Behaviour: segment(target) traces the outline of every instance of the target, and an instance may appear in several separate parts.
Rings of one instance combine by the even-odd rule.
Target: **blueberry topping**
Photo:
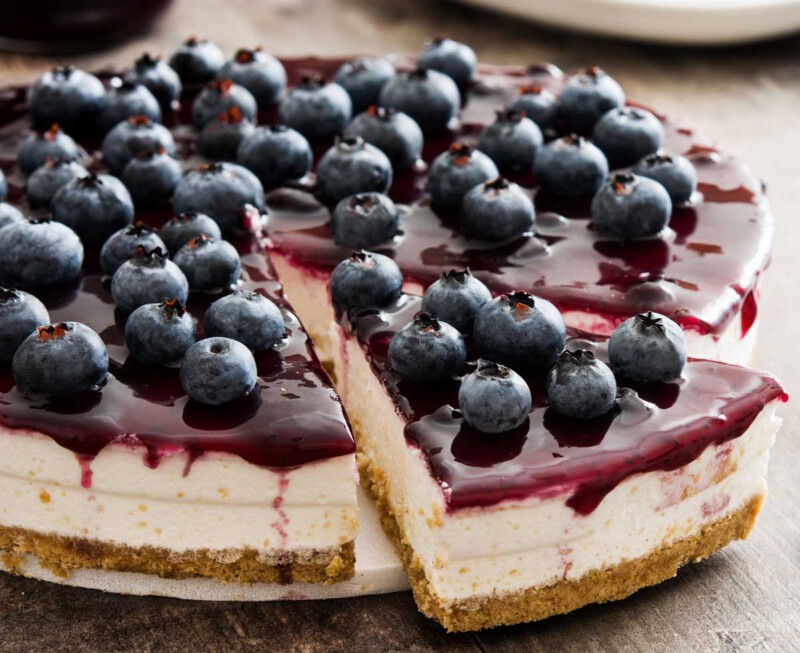
[[[476,186],[499,175],[498,170],[494,163],[487,155],[465,144],[453,143],[449,149],[436,157],[431,165],[428,176],[428,187],[433,203],[443,207],[460,207],[466,193]]]
[[[14,206],[5,202],[0,202],[0,228],[4,227],[14,222],[21,222],[25,220],[25,218],[21,211]]]
[[[395,170],[401,170],[412,166],[421,158],[423,143],[423,134],[418,124],[410,117],[404,113],[384,108],[372,106],[366,111],[356,116],[347,126],[344,131],[344,137],[360,137],[385,153]]]
[[[531,410],[532,400],[530,390],[526,382],[517,373],[505,366],[486,360],[478,360],[476,369],[462,379],[458,397],[460,411],[467,423],[472,427],[482,432],[492,434],[506,432],[518,427],[526,421]]]
[[[141,362],[150,365],[165,365],[179,360],[197,339],[197,330],[191,315],[185,310],[185,306],[177,299],[166,299],[162,302],[142,305],[131,313],[125,324],[125,342],[132,355]]]
[[[11,363],[14,353],[20,345],[38,326],[51,324],[47,310],[38,298],[24,291],[0,287],[0,366],[5,366]]]
[[[616,403],[617,385],[614,375],[608,366],[596,358],[592,352],[579,349],[575,351],[563,351],[548,375],[546,389],[548,403],[552,409],[563,415],[580,419],[589,419],[606,414]]]
[[[218,160],[227,160],[232,161],[236,160],[238,149],[242,141],[254,134],[256,130],[254,122],[244,117],[238,107],[235,106],[221,114],[214,120],[208,123],[202,130],[199,137],[199,144],[201,152],[206,158]]]
[[[474,336],[481,357],[521,370],[550,367],[565,348],[566,330],[563,318],[554,305],[543,299],[524,292],[514,291],[500,296],[482,306],[475,319]]]
[[[388,81],[395,77],[396,73],[394,65],[387,59],[382,57],[354,58],[341,66],[334,77],[334,81],[345,89],[351,98],[353,113],[359,113],[378,103],[381,90]]]
[[[514,111],[498,111],[496,121],[482,130],[479,142],[479,148],[492,159],[500,170],[521,170],[528,171],[532,169],[536,153],[543,143],[543,136],[539,127],[522,113]]]
[[[215,220],[201,213],[189,212],[191,213],[183,213],[168,220],[162,227],[159,234],[169,252],[173,255],[192,239],[201,235],[206,235],[215,241],[222,238],[221,231]]]
[[[118,179],[110,175],[97,175],[91,174],[73,180],[62,186],[54,196],[51,203],[53,219],[66,225],[75,231],[86,245],[100,245],[114,232],[132,223],[134,210],[131,196],[123,183]]]
[[[244,118],[255,122],[257,115],[257,103],[252,94],[245,88],[236,84],[229,80],[216,80],[207,84],[196,98],[192,106],[192,120],[195,127],[200,130],[219,116],[232,108],[236,107]]]
[[[80,131],[90,127],[103,111],[106,101],[106,93],[103,84],[97,77],[71,66],[55,68],[43,74],[28,91],[27,102],[34,129],[47,130],[54,123],[58,123],[68,132]]]
[[[543,189],[556,195],[566,197],[573,197],[595,194],[609,174],[608,163],[602,151],[593,144],[578,136],[570,135],[548,143],[537,154],[534,171]]]
[[[264,52],[259,48],[253,49],[239,49],[232,58],[225,63],[217,75],[222,79],[229,79],[248,90],[255,98],[259,107],[263,109],[277,102],[285,90],[287,78],[283,65],[274,57]]]
[[[120,174],[127,164],[136,154],[149,150],[155,151],[163,149],[169,154],[174,156],[176,151],[175,142],[171,132],[164,126],[145,117],[140,115],[131,117],[114,126],[105,137],[102,145],[103,159],[114,174]]]
[[[174,261],[184,274],[192,291],[215,292],[231,287],[238,282],[241,271],[241,262],[240,257],[235,247],[225,240],[214,240],[206,235],[201,235],[190,240],[175,254]]]
[[[97,333],[85,325],[77,322],[62,322],[48,326],[40,326],[22,342],[13,357],[12,372],[17,387],[22,394],[29,395],[61,396],[95,388],[104,382],[108,372],[108,353],[105,345]]]
[[[425,133],[432,133],[446,130],[451,120],[456,116],[461,105],[461,97],[457,85],[449,76],[434,70],[415,69],[417,70],[400,74],[385,84],[381,92],[379,102],[381,106],[405,113],[415,120]]]
[[[445,381],[461,373],[466,362],[466,346],[462,334],[451,325],[437,319],[422,311],[415,317],[414,321],[395,333],[390,342],[388,353],[392,368],[405,379],[416,382],[438,382]]]
[[[74,180],[89,175],[88,171],[76,162],[60,158],[48,158],[44,165],[35,170],[28,179],[26,185],[26,193],[29,205],[32,209],[48,207],[53,197],[61,187]]]
[[[426,41],[424,49],[418,60],[418,66],[423,69],[430,70],[436,70],[449,76],[458,86],[463,87],[467,85],[474,79],[477,65],[477,58],[475,52],[468,45],[446,38],[439,37]]]
[[[317,181],[320,194],[337,201],[354,194],[368,192],[385,193],[391,185],[393,174],[391,163],[384,153],[377,148],[365,142],[359,137],[341,139],[322,156],[317,167]]]
[[[236,400],[249,394],[255,388],[257,377],[256,363],[252,353],[246,346],[234,340],[222,337],[215,337],[202,340],[192,345],[185,353],[180,370],[180,377],[183,389],[194,400],[204,404],[216,405]]]
[[[151,250],[139,246],[136,256],[126,261],[117,269],[112,278],[111,289],[112,296],[118,308],[124,312],[131,312],[143,305],[162,302],[165,298],[174,298],[184,305],[188,297],[189,285],[184,274],[176,264],[166,258],[166,253],[158,248]]]
[[[649,154],[655,153],[661,145],[664,135],[663,127],[659,119],[646,109],[622,107],[610,111],[603,115],[594,128],[592,136],[593,141],[605,154],[612,168],[630,166]]]
[[[328,140],[340,134],[352,115],[352,102],[346,90],[336,83],[326,83],[321,77],[304,77],[298,85],[291,89],[280,104],[279,115],[282,123],[301,133],[309,140]]]
[[[125,81],[134,84],[140,84],[149,90],[159,103],[163,111],[171,110],[173,104],[179,100],[182,90],[182,84],[179,76],[176,71],[159,57],[145,53],[135,61],[133,68],[125,76]]]
[[[258,127],[252,135],[248,136],[241,142],[237,151],[237,162],[256,174],[265,188],[273,188],[306,175],[311,168],[312,154],[311,148],[305,137],[296,130],[283,126],[274,127]]]
[[[58,284],[70,282],[76,279],[80,273],[84,255],[84,248],[75,232],[65,225],[51,221],[48,217],[12,223],[0,229],[0,250],[3,254],[0,258],[0,283],[7,286],[23,288]]]
[[[633,172],[637,175],[652,179],[660,183],[668,192],[674,206],[688,202],[696,189],[697,179],[695,168],[688,159],[680,155],[657,153],[645,157],[634,166]]]
[[[662,185],[651,179],[630,174],[615,174],[598,192],[592,200],[592,223],[598,234],[619,239],[637,239],[655,236],[668,224],[672,210],[671,199]]]
[[[191,37],[177,48],[172,55],[169,62],[170,67],[176,71],[184,84],[201,84],[211,81],[217,74],[225,63],[225,57],[219,47],[207,40]]]
[[[337,315],[365,308],[386,306],[400,296],[403,280],[401,271],[393,260],[384,255],[362,251],[357,251],[337,265],[331,276],[329,288],[333,305]]]
[[[103,245],[100,253],[101,267],[105,274],[113,275],[120,266],[128,260],[136,256],[140,247],[147,251],[151,251],[160,248],[166,251],[166,246],[155,229],[141,222],[121,229],[110,236]]]
[[[169,200],[182,177],[182,169],[178,161],[162,150],[156,151],[145,151],[138,154],[127,164],[122,174],[122,180],[129,192],[136,207],[141,209],[154,207]]]
[[[612,109],[622,107],[625,102],[625,95],[619,84],[611,77],[599,68],[595,67],[582,71],[570,78],[561,95],[559,105],[559,115],[565,130],[582,135],[590,135],[595,125],[603,115]]]
[[[161,108],[158,102],[151,92],[144,85],[127,82],[123,82],[111,88],[107,95],[106,106],[100,118],[100,124],[103,132],[107,132],[120,122],[135,116],[144,116],[157,123],[161,122],[162,117]]]
[[[521,113],[534,122],[543,130],[553,127],[555,122],[558,110],[558,102],[555,96],[549,91],[537,85],[521,85],[519,89],[519,95],[505,105],[507,110]]]
[[[460,225],[462,233],[468,237],[491,241],[502,241],[511,239],[530,232],[534,224],[535,212],[532,199],[521,187],[500,177],[476,185],[466,194],[460,215]]]
[[[399,232],[399,212],[393,201],[387,195],[371,192],[357,194],[343,199],[337,204],[332,214],[331,226],[334,240],[337,244],[356,249],[369,248],[391,240]]]
[[[616,328],[609,341],[608,348],[610,366],[616,375],[632,380],[645,382],[666,381],[679,377],[686,363],[687,355],[686,337],[681,328],[672,320],[660,314],[650,311],[625,320]]]
[[[217,300],[209,308],[204,320],[205,333],[209,336],[220,336],[232,339],[242,343],[250,349],[257,352],[270,349],[283,339],[285,328],[284,319],[280,310],[273,302],[259,293],[243,290],[239,290]]]
[[[29,175],[45,164],[49,158],[54,159],[59,158],[69,161],[75,161],[81,156],[81,150],[72,138],[62,131],[57,124],[53,124],[46,132],[32,132],[27,136],[18,149],[18,163],[20,168],[25,175]]]
[[[459,271],[453,270],[442,274],[441,278],[430,285],[426,290],[423,297],[421,306],[422,310],[451,325],[464,334],[468,334],[472,331],[474,320],[480,308],[492,299],[491,293],[485,285],[473,276],[469,269]]]

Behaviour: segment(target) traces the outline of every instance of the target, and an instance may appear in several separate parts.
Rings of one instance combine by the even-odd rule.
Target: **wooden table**
[[[644,590],[625,602],[588,608],[541,623],[453,637],[417,613],[410,593],[325,602],[265,604],[198,604],[165,599],[113,596],[0,575],[0,651],[184,651],[190,649],[236,651],[472,651],[679,652],[800,651],[800,486],[798,482],[800,421],[793,401],[781,411],[785,419],[769,473],[770,495],[754,535],[658,587]],[[482,61],[498,63],[553,62],[569,71],[584,65],[599,65],[611,72],[634,97],[680,117],[747,159],[766,182],[777,219],[778,232],[773,262],[763,286],[761,337],[756,364],[781,376],[791,394],[800,391],[800,356],[795,349],[800,331],[799,275],[800,218],[797,214],[800,195],[800,37],[732,50],[680,50],[620,43],[547,31],[519,21],[433,0],[185,0],[176,4],[155,30],[112,51],[69,59],[86,68],[127,64],[143,51],[166,52],[190,33],[211,37],[229,53],[239,46],[263,45],[270,52],[283,55],[418,52],[424,37],[442,33],[472,44]],[[0,83],[29,81],[53,63],[53,59],[0,55]]]

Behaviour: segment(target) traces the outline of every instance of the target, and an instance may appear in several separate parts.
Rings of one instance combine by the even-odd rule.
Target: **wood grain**
[[[409,593],[325,602],[262,604],[198,604],[165,599],[113,596],[0,575],[0,652],[24,651],[184,651],[191,646],[200,650],[257,651],[531,651],[578,653],[800,651],[800,486],[798,479],[800,424],[794,401],[782,409],[785,422],[769,469],[770,496],[754,535],[658,587],[644,590],[625,602],[588,608],[541,623],[453,637],[417,613]],[[800,304],[798,300],[800,241],[800,129],[797,125],[800,100],[800,37],[735,49],[674,49],[614,42],[555,32],[454,4],[424,0],[228,0],[180,0],[155,30],[111,51],[69,59],[80,66],[126,65],[143,50],[167,53],[176,42],[194,33],[210,37],[227,50],[261,44],[270,52],[286,55],[383,52],[416,53],[426,36],[443,33],[474,45],[482,61],[500,63],[551,61],[568,70],[592,63],[606,68],[622,82],[629,94],[685,121],[745,158],[766,181],[778,224],[774,259],[763,286],[762,329],[756,364],[781,376],[791,395],[800,391],[800,361],[795,348],[800,330]],[[53,63],[53,59],[24,57],[0,54],[0,84],[28,81]]]

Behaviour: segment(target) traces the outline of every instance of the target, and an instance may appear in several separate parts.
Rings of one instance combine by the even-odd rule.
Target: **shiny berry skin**
[[[121,178],[129,192],[136,208],[141,209],[154,207],[169,200],[172,196],[183,175],[183,171],[179,162],[164,151],[147,151],[139,153],[126,165]]]
[[[215,220],[204,214],[190,212],[174,216],[163,225],[159,233],[169,252],[173,255],[192,239],[205,234],[213,240],[218,240],[222,238],[222,233]]]
[[[380,107],[372,107],[356,116],[347,126],[344,131],[344,137],[361,137],[368,143],[375,146],[387,155],[395,171],[410,167],[421,159],[423,143],[423,134],[418,124],[409,116],[404,113]]]
[[[27,98],[28,109],[35,129],[46,130],[56,123],[69,133],[73,133],[86,130],[94,124],[104,109],[106,102],[106,93],[102,82],[95,76],[71,66],[55,67],[41,76],[28,91]]]
[[[565,197],[575,197],[595,194],[607,177],[609,172],[608,163],[602,151],[593,144],[578,136],[570,135],[548,143],[540,149],[535,160],[534,171],[543,189],[555,195]]]
[[[396,263],[385,255],[362,251],[357,251],[337,265],[331,276],[329,287],[332,303],[337,315],[370,307],[383,307],[400,297],[403,280],[402,274]]]
[[[80,274],[84,256],[84,248],[77,234],[67,226],[45,217],[18,222],[14,222],[0,229],[0,252],[4,252],[0,259],[0,284],[10,287],[23,288],[54,285],[74,281]]]
[[[137,251],[137,255],[124,263],[117,269],[112,278],[111,291],[115,303],[122,312],[131,312],[145,304],[159,303],[166,298],[177,299],[181,304],[185,304],[188,297],[189,287],[188,281],[179,267],[167,258],[165,252],[159,249],[149,250],[140,247]]]
[[[78,163],[60,158],[46,160],[44,165],[35,170],[28,179],[26,185],[26,193],[29,205],[32,209],[49,207],[51,200],[61,187],[74,180],[89,175],[88,171]]]
[[[617,391],[617,384],[613,373],[607,365],[595,357],[591,352],[579,349],[575,351],[564,351],[548,374],[546,385],[546,393],[549,406],[559,414],[579,419],[591,419],[608,413],[615,406]]]
[[[655,236],[667,226],[672,212],[672,207],[669,195],[662,185],[651,179],[630,174],[616,174],[604,184],[594,197],[592,203],[592,224],[599,235],[612,238],[633,240]]]
[[[648,382],[669,381],[680,376],[687,361],[687,348],[686,337],[680,326],[666,316],[650,311],[625,320],[615,330],[608,342],[609,364],[616,375],[635,381]]]
[[[194,400],[204,404],[217,405],[233,401],[247,395],[254,389],[257,379],[256,363],[252,353],[246,346],[228,338],[214,337],[202,340],[192,345],[185,353],[180,370],[180,378],[184,391]]]
[[[437,38],[426,41],[423,51],[418,60],[418,66],[423,69],[430,70],[436,70],[449,76],[458,86],[463,87],[467,85],[474,79],[477,65],[477,57],[473,49],[462,43],[446,38]]]
[[[543,130],[552,128],[555,122],[558,110],[558,100],[551,92],[537,85],[524,85],[519,88],[519,95],[506,104],[506,110],[521,113],[534,122]]]
[[[533,202],[529,194],[516,184],[511,183],[500,176],[476,186],[466,194],[459,217],[461,232],[467,237],[497,242],[515,238],[530,232],[534,224],[535,214]]]
[[[103,159],[113,173],[120,174],[130,160],[134,158],[137,154],[148,150],[157,151],[163,149],[169,154],[175,156],[176,146],[172,133],[164,126],[144,116],[139,115],[130,117],[114,126],[106,135],[102,145]]]
[[[287,78],[285,69],[278,59],[264,52],[259,48],[253,49],[238,49],[233,58],[223,65],[218,74],[219,79],[229,79],[248,90],[256,100],[259,108],[263,109],[277,102],[282,95],[286,87]]]
[[[511,111],[499,111],[494,123],[485,127],[480,134],[479,149],[490,157],[500,170],[514,170],[528,171],[532,169],[536,153],[543,143],[543,136],[539,127],[523,114]]]
[[[436,157],[430,167],[428,175],[428,187],[433,203],[439,206],[454,208],[460,206],[466,194],[474,187],[499,175],[498,169],[492,160],[485,154],[467,145],[454,142],[449,149]]]
[[[603,115],[594,128],[591,139],[604,153],[613,169],[632,165],[648,155],[656,152],[660,147],[664,137],[663,127],[658,118],[645,109],[624,107],[611,110]]]
[[[149,90],[159,103],[164,112],[171,110],[173,104],[179,100],[182,90],[182,84],[179,76],[176,71],[159,57],[145,53],[135,61],[133,68],[126,73],[124,80],[130,83],[143,85]]]
[[[459,271],[453,270],[442,274],[440,279],[432,283],[426,290],[423,296],[421,307],[423,311],[451,325],[464,334],[471,333],[476,315],[481,307],[492,299],[491,291],[467,269]]]
[[[230,80],[216,80],[207,84],[197,96],[192,106],[192,120],[196,129],[200,130],[219,116],[235,107],[239,111],[241,116],[254,122],[257,117],[257,103],[252,94],[245,88],[234,83]]]
[[[521,426],[527,419],[531,409],[532,401],[530,390],[526,382],[514,370],[491,361],[479,360],[476,369],[462,378],[459,393],[459,409],[467,424],[481,432],[489,434],[503,433]]]
[[[0,202],[0,228],[15,222],[20,222],[25,221],[25,217],[19,209],[12,205],[5,202]]]
[[[265,188],[275,188],[289,181],[301,178],[309,172],[312,160],[312,150],[307,140],[300,132],[282,125],[272,127],[258,127],[253,134],[246,137],[239,145],[236,157],[238,163],[253,172],[259,179]]]
[[[253,351],[258,352],[270,349],[283,339],[285,334],[285,322],[280,309],[270,300],[261,294],[244,290],[238,290],[213,302],[205,315],[204,324],[205,331],[208,336],[220,336],[230,338],[243,344]]]
[[[334,77],[334,81],[345,89],[351,98],[353,114],[364,112],[369,107],[378,103],[381,91],[387,82],[396,76],[395,66],[387,59],[382,57],[359,57],[342,64]]]
[[[0,366],[5,366],[11,363],[14,353],[22,342],[39,326],[51,324],[48,311],[38,298],[24,291],[0,287]]]
[[[352,115],[352,102],[346,90],[335,83],[329,83],[320,77],[304,77],[296,86],[290,89],[280,105],[279,110],[280,122],[304,135],[309,141],[322,141],[331,139],[341,133]]]
[[[155,229],[141,222],[137,223],[121,229],[110,236],[103,245],[100,254],[101,268],[105,274],[113,275],[120,266],[128,260],[136,256],[140,247],[147,251],[151,251],[160,248],[166,251],[166,246]]]
[[[191,37],[177,48],[170,57],[169,64],[171,68],[177,72],[184,85],[196,85],[208,82],[214,78],[225,63],[225,56],[218,46],[208,40]]]
[[[166,299],[162,302],[142,305],[131,313],[126,320],[124,333],[126,345],[134,358],[147,365],[166,365],[180,359],[197,338],[197,330],[191,315],[187,313],[183,304],[174,299]]]
[[[625,103],[625,95],[620,85],[600,68],[594,67],[580,72],[570,78],[561,95],[559,103],[559,117],[563,124],[564,130],[582,135],[590,135],[595,125],[603,115],[612,109],[622,107]]]
[[[363,141],[360,137],[341,139],[322,156],[317,167],[317,182],[320,193],[326,197],[336,201],[357,193],[370,192],[385,193],[390,188],[393,176],[392,166],[386,155],[377,148]]]
[[[244,117],[236,106],[220,114],[215,120],[208,123],[202,130],[199,137],[199,146],[201,152],[207,159],[235,161],[240,144],[256,132],[255,122]]]
[[[80,158],[81,150],[72,138],[60,129],[57,124],[53,124],[46,132],[31,132],[23,141],[18,150],[18,163],[20,168],[25,175],[30,175],[36,170],[45,164],[48,159],[62,159],[68,161],[74,161]]]
[[[356,194],[339,201],[332,214],[331,224],[334,240],[337,244],[355,249],[370,248],[389,241],[397,235],[399,230],[399,212],[393,201],[387,196],[380,193],[370,192]]]
[[[419,69],[399,74],[383,87],[379,100],[380,106],[404,113],[414,119],[425,133],[445,132],[449,123],[457,114],[461,105],[461,96],[456,84],[449,76],[434,70]]]
[[[240,257],[235,247],[225,240],[214,240],[204,235],[192,239],[183,246],[174,256],[174,261],[184,274],[192,291],[214,292],[226,289],[238,283],[241,271],[241,262]]]
[[[425,383],[446,381],[461,373],[466,362],[466,346],[462,334],[452,326],[423,312],[417,315],[412,323],[405,326],[393,335],[389,345],[388,354],[392,369],[406,379],[416,382]]]
[[[123,82],[116,86],[112,86],[107,95],[106,105],[100,118],[100,126],[103,132],[107,132],[120,122],[135,116],[145,116],[155,123],[160,123],[162,119],[162,114],[160,105],[148,88],[140,84],[135,84],[127,82]]]
[[[697,177],[695,168],[688,159],[680,155],[675,154],[655,153],[644,158],[633,167],[634,174],[652,179],[660,183],[667,191],[672,201],[673,207],[689,202],[697,186]]]

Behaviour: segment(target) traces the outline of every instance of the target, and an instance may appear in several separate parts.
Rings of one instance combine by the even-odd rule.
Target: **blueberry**
[[[655,153],[648,156],[637,163],[633,169],[634,174],[652,179],[662,184],[669,194],[674,206],[688,202],[696,189],[697,179],[695,168],[687,158],[674,154]]]
[[[112,86],[107,95],[106,106],[100,118],[100,125],[104,133],[108,131],[120,122],[135,116],[145,116],[153,122],[160,123],[162,118],[161,108],[158,102],[151,92],[144,85],[127,82],[122,82],[115,86]]]
[[[464,334],[471,333],[474,321],[478,311],[481,307],[492,299],[491,293],[483,283],[474,277],[469,270],[465,269],[460,271],[452,270],[442,274],[440,279],[431,284],[426,290],[423,297],[421,306],[422,310],[448,323]]]
[[[603,236],[621,239],[637,239],[655,236],[668,224],[672,210],[671,199],[662,185],[651,179],[630,174],[615,174],[596,194],[592,202],[592,223],[598,234]]]
[[[122,174],[122,180],[129,192],[136,207],[140,209],[154,207],[170,199],[182,177],[183,173],[180,163],[168,154],[164,149],[155,151],[146,150],[137,154],[126,166]]]
[[[644,109],[623,107],[610,110],[595,125],[592,136],[593,142],[603,151],[612,167],[616,168],[630,166],[649,154],[654,153],[660,148],[664,135],[663,126],[656,116]]]
[[[328,140],[341,133],[352,115],[352,102],[346,90],[336,83],[327,83],[320,77],[303,77],[299,84],[290,90],[280,105],[279,112],[281,122],[301,133],[310,140]]]
[[[118,174],[122,172],[129,161],[137,154],[144,151],[164,149],[167,153],[174,156],[176,151],[175,141],[171,132],[164,126],[156,122],[151,121],[148,117],[139,115],[130,117],[114,126],[105,137],[102,144],[103,159],[113,173]]]
[[[159,234],[169,252],[173,255],[192,239],[201,235],[206,235],[215,240],[222,238],[221,230],[215,220],[208,216],[201,213],[189,212],[173,217],[162,226]]]
[[[515,291],[500,296],[482,306],[475,319],[474,336],[481,357],[518,369],[546,368],[553,364],[565,347],[566,331],[564,320],[554,305],[547,301],[524,292]]]
[[[421,159],[423,143],[423,134],[418,124],[410,117],[404,113],[385,108],[372,106],[366,111],[356,116],[344,130],[344,136],[349,138],[360,137],[366,142],[378,148],[385,153],[392,165],[394,170],[401,170],[410,167]]]
[[[0,202],[0,228],[15,222],[21,222],[25,220],[25,217],[19,209],[12,205],[5,202]]]
[[[14,355],[12,363],[12,373],[19,392],[27,395],[62,396],[98,387],[107,377],[109,360],[106,346],[98,335],[86,325],[75,322],[63,322],[49,326],[40,326],[23,341]]]
[[[48,158],[54,159],[59,158],[73,162],[81,156],[81,150],[72,138],[62,131],[57,124],[53,124],[46,132],[31,132],[21,144],[18,150],[18,159],[19,167],[25,175],[29,175],[45,164]]]
[[[394,65],[387,59],[382,57],[359,57],[344,63],[337,72],[333,80],[348,92],[352,102],[353,113],[359,113],[378,103],[381,90],[388,81],[395,77],[396,73]]]
[[[446,130],[449,123],[457,114],[461,105],[461,97],[457,85],[449,76],[434,70],[419,69],[400,74],[388,82],[382,89],[379,100],[381,106],[405,113],[415,120],[426,134]]]
[[[50,71],[43,74],[28,91],[27,102],[34,129],[47,130],[55,122],[68,132],[80,131],[92,126],[105,107],[106,97],[104,86],[97,77],[71,66],[54,68]]]
[[[205,331],[208,336],[223,336],[240,342],[253,351],[264,351],[271,348],[283,339],[285,327],[284,319],[280,310],[273,302],[259,293],[243,290],[239,290],[217,300],[212,304],[205,315],[204,324]]]
[[[340,262],[332,273],[329,286],[333,306],[338,315],[351,311],[365,308],[386,306],[400,296],[403,280],[399,267],[393,260],[384,255],[362,251],[356,251],[349,257]]]
[[[581,135],[590,135],[595,125],[603,115],[612,109],[622,107],[625,102],[625,95],[619,84],[611,77],[599,68],[595,67],[586,70],[582,70],[576,75],[570,78],[561,95],[559,105],[559,116],[566,132],[574,132]]]
[[[223,240],[214,240],[206,235],[201,235],[190,240],[177,252],[174,258],[175,264],[182,270],[188,281],[191,291],[216,292],[233,286],[238,282],[241,271],[241,260],[236,248],[228,242]]]
[[[687,361],[687,348],[686,337],[680,326],[666,316],[651,311],[625,320],[616,328],[609,341],[608,348],[610,366],[616,375],[635,381],[650,382],[671,380],[680,376]]]
[[[46,218],[40,218],[11,223],[0,230],[0,280],[0,284],[13,287],[25,287],[45,286],[70,282],[76,279],[80,273],[84,255],[84,248],[75,232],[67,226]]]
[[[423,312],[416,315],[414,321],[396,332],[390,341],[388,353],[392,368],[404,378],[416,382],[442,382],[460,374],[466,362],[466,346],[462,334],[451,325],[432,317],[427,313]]]
[[[192,106],[192,120],[195,128],[199,130],[232,108],[236,107],[244,118],[255,122],[257,115],[257,103],[252,94],[245,88],[236,84],[229,80],[216,80],[207,84],[196,98]]]
[[[518,237],[531,231],[535,218],[535,212],[533,202],[529,194],[516,184],[509,182],[500,176],[486,182],[477,185],[466,194],[459,217],[461,232],[467,237],[490,241],[503,241]]]
[[[534,122],[543,130],[552,128],[556,120],[558,109],[558,101],[554,94],[538,85],[524,85],[519,87],[519,95],[506,104],[506,110],[522,113],[528,118]]]
[[[250,350],[244,345],[234,340],[222,337],[215,337],[202,340],[192,345],[185,353],[180,370],[180,377],[183,389],[194,400],[204,404],[216,405],[236,400],[249,394],[256,387],[257,371],[255,360]]]
[[[8,192],[8,185],[6,177],[4,172],[0,168],[0,202],[2,202],[6,199]]]
[[[292,180],[301,178],[310,170],[312,158],[311,148],[305,137],[298,132],[283,125],[272,127],[257,127],[253,134],[243,139],[238,148],[236,156],[238,163],[250,170],[258,177],[265,188],[273,188]]]
[[[531,120],[520,113],[513,111],[498,111],[495,122],[485,127],[480,134],[479,149],[490,157],[500,170],[521,171],[528,171],[532,169],[536,153],[543,143],[543,136],[539,127]]]
[[[201,152],[206,158],[217,160],[236,160],[238,147],[247,138],[252,136],[256,130],[254,122],[244,117],[238,107],[234,106],[221,114],[214,120],[208,123],[202,130],[199,137],[199,144]]]
[[[161,302],[166,298],[177,299],[181,304],[185,304],[188,297],[189,285],[185,275],[178,266],[167,258],[165,252],[159,248],[149,250],[140,246],[137,250],[136,256],[126,261],[117,269],[112,278],[111,291],[115,303],[121,311],[132,312],[141,305]]]
[[[222,79],[229,79],[248,90],[255,98],[259,107],[263,109],[277,102],[285,90],[287,78],[283,65],[274,57],[264,52],[259,48],[253,49],[239,49],[231,60],[227,61],[218,73],[218,77]]]
[[[355,194],[339,201],[332,214],[331,224],[334,240],[337,244],[356,249],[369,248],[391,240],[399,232],[399,212],[393,201],[387,196],[380,193],[371,192]]]
[[[552,409],[565,416],[581,419],[589,419],[607,414],[616,403],[617,385],[614,375],[609,367],[594,356],[592,352],[579,349],[575,351],[565,350],[548,374],[546,388],[547,401]]]
[[[48,207],[55,193],[64,185],[74,180],[89,175],[88,171],[76,162],[60,158],[48,158],[44,165],[35,170],[28,179],[26,185],[26,192],[29,206],[33,209]]]
[[[154,57],[146,53],[135,61],[134,67],[126,74],[125,81],[135,84],[140,84],[146,87],[158,101],[163,111],[168,111],[172,109],[174,103],[179,100],[182,90],[182,84],[178,73],[158,56]]]
[[[165,365],[179,360],[197,339],[197,330],[191,315],[185,310],[185,306],[176,299],[166,299],[160,303],[144,304],[133,311],[127,319],[124,332],[126,345],[133,356],[141,362],[150,365]]]
[[[532,400],[530,390],[526,382],[514,371],[502,365],[486,360],[478,360],[476,369],[462,379],[458,397],[460,411],[467,423],[472,427],[484,433],[500,433],[517,428],[525,422],[531,410]]]
[[[493,161],[485,154],[467,145],[454,143],[449,149],[436,157],[430,167],[428,178],[428,187],[433,203],[445,207],[460,207],[466,193],[479,184],[493,178],[497,177],[499,173]]]
[[[70,181],[59,189],[54,196],[51,203],[53,219],[72,228],[86,245],[100,245],[114,232],[132,223],[134,211],[132,200],[128,191],[120,180],[110,175],[90,175]]]
[[[110,236],[103,245],[100,254],[101,268],[105,274],[112,275],[122,264],[136,256],[140,247],[147,251],[151,251],[159,248],[166,251],[166,247],[155,229],[142,222],[137,223],[121,229]]]
[[[385,154],[359,137],[341,139],[322,156],[317,167],[317,177],[318,189],[322,195],[337,201],[354,194],[371,191],[385,193],[391,185],[393,174],[391,163]]]
[[[570,135],[548,143],[537,154],[534,169],[536,175],[543,189],[559,196],[573,197],[595,194],[609,174],[608,162],[601,150],[591,143],[578,136]]]
[[[257,177],[244,167],[228,162],[204,164],[186,174],[178,185],[173,196],[173,205],[176,213],[203,213],[214,218],[222,230],[235,230],[241,227],[242,212],[249,204],[262,211],[264,207],[264,195],[263,188]]]
[[[50,324],[50,318],[46,308],[36,297],[24,291],[0,287],[0,366],[5,366],[11,363],[14,353],[27,336],[39,326]]]
[[[459,87],[464,87],[474,79],[477,65],[477,58],[475,53],[469,46],[447,38],[437,38],[426,41],[424,49],[418,60],[418,66],[423,69],[430,70],[436,70],[449,76]]]
[[[170,57],[169,64],[178,74],[183,84],[190,85],[202,84],[210,81],[214,78],[225,63],[225,57],[222,51],[213,43],[207,40],[191,37],[177,48]]]

